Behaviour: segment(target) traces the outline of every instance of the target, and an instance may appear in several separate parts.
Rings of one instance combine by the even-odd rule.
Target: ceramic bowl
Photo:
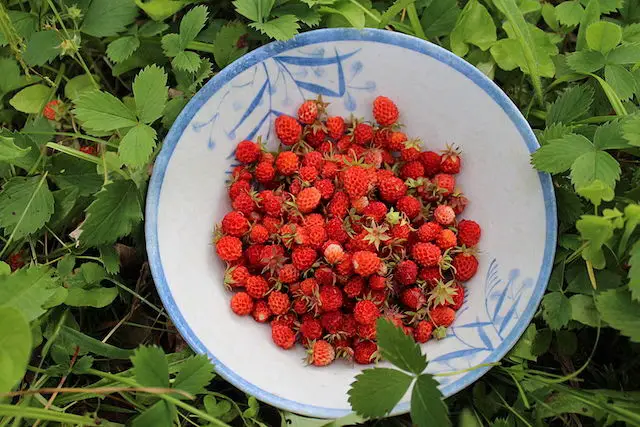
[[[471,201],[463,215],[483,225],[479,272],[467,285],[464,304],[446,338],[422,345],[430,361],[428,371],[434,373],[453,372],[502,359],[528,326],[545,290],[553,260],[556,235],[556,210],[551,178],[532,169],[528,157],[538,146],[535,136],[517,108],[497,86],[473,66],[444,49],[416,38],[381,30],[327,29],[303,33],[286,42],[275,42],[253,51],[218,73],[195,96],[173,124],[155,164],[147,198],[146,233],[148,253],[156,286],[167,310],[181,334],[196,352],[208,354],[220,375],[239,388],[265,402],[296,413],[319,418],[337,418],[351,412],[346,392],[361,367],[339,362],[325,368],[306,367],[302,364],[303,348],[283,352],[272,343],[268,326],[256,324],[250,317],[236,317],[229,308],[229,294],[223,286],[224,265],[217,259],[212,242],[213,227],[229,209],[225,184],[234,165],[234,148],[238,141],[261,136],[276,145],[272,122],[281,113],[294,115],[301,101],[323,95],[332,114],[361,116],[371,120],[371,102],[380,93],[398,101],[402,121],[411,135],[421,137],[429,149],[443,149],[448,142],[463,148],[463,170],[457,182]],[[439,378],[442,393],[447,397],[470,385],[487,371],[487,367]],[[392,413],[408,412],[410,405],[407,395]]]

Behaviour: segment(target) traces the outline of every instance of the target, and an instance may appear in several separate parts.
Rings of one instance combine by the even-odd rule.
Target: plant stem
[[[416,36],[421,38],[427,40],[426,36],[423,29],[414,2],[407,7],[407,14],[413,30]]]
[[[8,416],[12,417],[19,416],[25,418],[34,419],[85,426],[99,426],[100,424],[96,422],[96,420],[90,417],[64,413],[32,407],[28,407],[6,404],[0,404],[0,416]]]

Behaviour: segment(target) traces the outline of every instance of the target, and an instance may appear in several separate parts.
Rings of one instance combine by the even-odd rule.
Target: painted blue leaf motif
[[[454,351],[450,353],[444,354],[431,359],[430,363],[446,361],[454,359],[468,357],[480,352],[490,350],[486,348],[470,348],[468,349]]]
[[[357,106],[357,105],[354,98],[351,94],[347,92],[344,102],[345,107],[347,110],[352,112],[356,110]]]
[[[279,56],[273,57],[276,61],[292,65],[313,67],[320,66],[333,65],[342,62],[356,54],[361,50],[359,49],[344,55],[336,55],[336,57],[310,57],[288,56]]]
[[[482,341],[488,349],[493,350],[493,345],[491,341],[487,335],[484,328],[478,328],[477,330],[478,334]]]
[[[363,63],[361,61],[357,61],[353,63],[351,67],[352,77],[354,77],[362,71],[363,67]]]

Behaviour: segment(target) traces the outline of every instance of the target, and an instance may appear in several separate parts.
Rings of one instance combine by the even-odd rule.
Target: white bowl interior
[[[380,93],[397,101],[408,134],[422,138],[427,149],[440,150],[448,143],[455,143],[463,149],[463,169],[457,183],[471,201],[463,216],[477,221],[483,226],[479,272],[467,285],[466,301],[446,339],[427,343],[423,348],[430,360],[429,372],[451,372],[500,359],[515,342],[531,319],[546,285],[555,243],[555,206],[548,176],[536,173],[529,164],[529,155],[536,142],[529,128],[505,95],[470,65],[439,48],[413,38],[374,30],[321,30],[300,36],[291,42],[273,44],[241,59],[217,76],[196,97],[178,119],[157,162],[148,197],[147,218],[147,237],[154,278],[167,308],[183,335],[197,351],[209,353],[222,376],[260,399],[295,412],[318,417],[338,417],[350,411],[346,393],[355,375],[363,368],[340,362],[323,369],[303,366],[303,348],[285,352],[271,343],[270,328],[232,314],[228,306],[230,295],[222,285],[224,266],[215,257],[212,241],[212,228],[229,209],[225,185],[232,163],[235,143],[257,132],[275,143],[271,128],[276,112],[293,114],[304,98],[315,98],[314,85],[322,86],[332,114],[361,116],[371,120],[371,102]],[[440,377],[443,392],[450,396],[486,372],[486,368],[450,377]],[[409,410],[407,395],[395,412]]]

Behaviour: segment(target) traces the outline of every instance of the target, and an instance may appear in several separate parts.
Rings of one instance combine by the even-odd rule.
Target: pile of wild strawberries
[[[373,102],[374,123],[328,115],[322,98],[305,101],[299,108],[297,118],[281,114],[275,121],[275,131],[281,143],[279,152],[267,152],[261,143],[244,140],[237,145],[235,157],[242,164],[234,169],[228,192],[233,210],[226,214],[216,230],[215,244],[218,256],[228,264],[225,285],[236,292],[229,303],[233,312],[241,316],[251,315],[258,323],[270,323],[274,344],[289,350],[298,341],[309,350],[308,363],[318,366],[328,365],[340,356],[362,364],[372,363],[379,358],[376,336],[376,320],[383,315],[420,343],[445,336],[463,302],[466,282],[474,276],[478,267],[475,249],[481,234],[480,226],[474,221],[457,219],[469,201],[456,187],[456,176],[462,167],[459,151],[449,146],[442,154],[432,151],[422,151],[420,140],[410,138],[400,130],[398,108],[390,98],[379,96]]]

